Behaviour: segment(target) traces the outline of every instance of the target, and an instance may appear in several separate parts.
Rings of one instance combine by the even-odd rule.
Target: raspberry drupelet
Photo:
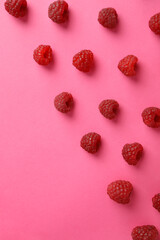
[[[53,57],[52,52],[52,48],[48,45],[41,45],[39,46],[34,50],[33,57],[36,62],[41,65],[48,65],[51,61],[52,63]]]
[[[55,97],[54,101],[54,105],[57,110],[63,113],[67,113],[67,112],[71,111],[71,110],[73,106],[73,102],[74,104],[73,98],[71,94],[67,92],[63,92],[61,93]]]
[[[122,150],[122,155],[125,161],[130,165],[136,165],[138,163],[142,156],[143,150],[143,149],[142,145],[136,142],[135,143],[129,144],[125,144]]]
[[[27,11],[27,1],[25,0],[6,0],[4,4],[6,11],[13,16],[17,18],[22,17],[24,17],[26,15]]]
[[[158,238],[158,231],[155,226],[151,225],[145,225],[141,226],[138,226],[133,229],[131,235],[133,240],[157,240]]]
[[[90,132],[90,133],[84,135],[81,140],[80,144],[83,149],[90,153],[92,153],[92,154],[97,152],[99,148],[101,141],[101,136],[98,134],[94,132]]]
[[[118,22],[118,16],[116,10],[113,8],[104,8],[99,12],[98,19],[99,23],[103,26],[107,28],[111,28],[109,29],[115,28]]]
[[[59,1],[55,1],[49,5],[48,12],[48,17],[54,22],[60,24],[66,22],[66,21],[68,18],[68,6],[67,2],[66,2],[62,0],[57,0]]]
[[[132,55],[129,55],[125,57],[121,60],[120,61],[118,65],[119,70],[125,75],[128,76],[134,76],[136,73],[135,68],[138,61],[138,58],[136,56]]]
[[[117,114],[118,108],[119,110],[119,105],[117,101],[110,99],[106,100],[103,100],[99,105],[99,110],[100,112],[105,118],[110,119],[110,120],[115,118]]]
[[[119,180],[115,181],[109,184],[107,189],[107,193],[111,199],[117,202],[117,203],[126,204],[130,202],[130,196],[133,189],[133,188],[132,184],[128,181],[122,180]]]
[[[142,117],[143,121],[147,126],[152,128],[156,128],[160,127],[160,109],[155,107],[151,107],[144,109],[144,111],[142,113]]]
[[[79,70],[83,72],[89,72],[93,64],[93,53],[89,50],[83,50],[74,55],[73,60],[73,62],[72,62],[75,67]]]

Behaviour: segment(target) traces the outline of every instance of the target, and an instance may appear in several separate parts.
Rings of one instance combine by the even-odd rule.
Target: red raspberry
[[[122,153],[123,157],[128,164],[131,165],[136,165],[140,159],[142,155],[143,149],[142,145],[136,142],[135,143],[129,144],[125,144],[122,150]]]
[[[89,72],[93,64],[93,53],[89,50],[83,50],[73,56],[73,65],[79,70],[83,72]]]
[[[34,52],[33,57],[36,62],[41,65],[47,65],[51,62],[53,58],[52,54],[52,50],[50,46],[48,45],[40,45],[39,47],[34,50]]]
[[[115,28],[117,24],[118,20],[118,16],[116,10],[113,8],[106,8],[102,9],[99,13],[98,20],[100,24],[107,28]]]
[[[56,96],[54,100],[54,104],[57,110],[63,113],[67,113],[68,112],[72,109],[73,105],[73,98],[71,94],[66,92],[62,92],[62,93]]]
[[[111,199],[117,202],[117,203],[126,204],[130,202],[130,195],[133,189],[133,188],[132,184],[128,181],[120,180],[118,180],[109,184],[107,189],[107,193]]]
[[[156,209],[160,212],[160,193],[156,194],[152,199],[153,207]]]
[[[103,100],[99,105],[99,109],[101,113],[104,117],[108,119],[112,119],[116,117],[117,111],[119,107],[119,105],[117,101],[113,100]]]
[[[160,34],[160,13],[158,13],[156,14],[150,18],[149,22],[149,26],[152,31],[156,34]]]
[[[121,60],[120,61],[118,65],[119,70],[125,75],[128,76],[134,76],[136,74],[135,69],[137,61],[138,63],[138,58],[136,56],[132,55],[129,55],[127,56]]]
[[[25,16],[25,15],[27,11],[27,1],[25,0],[6,0],[6,2],[4,3],[6,11],[13,16],[19,18],[17,17],[21,17]]]
[[[48,15],[50,19],[54,22],[59,23],[63,23],[67,20],[68,16],[68,5],[65,1],[61,0],[57,0],[59,1],[56,1],[51,4],[50,5],[48,9]]]
[[[133,240],[157,240],[158,236],[158,232],[155,226],[151,225],[145,225],[141,226],[138,226],[133,229],[131,235]]]
[[[142,113],[143,122],[149,127],[156,128],[160,127],[160,109],[155,107],[151,107],[144,109],[144,111]]]
[[[87,152],[92,153],[96,153],[98,151],[100,144],[101,140],[101,136],[98,134],[94,132],[91,132],[83,136],[80,143],[81,147],[87,151]]]

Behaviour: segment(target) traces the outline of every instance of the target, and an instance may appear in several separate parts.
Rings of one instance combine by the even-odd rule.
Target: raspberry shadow
[[[29,6],[28,7],[28,2],[27,4],[27,8],[25,16],[23,17],[18,18],[17,20],[25,24],[26,22],[28,24],[30,17],[29,16],[31,12],[31,10]]]
[[[94,60],[91,68],[89,72],[83,73],[84,74],[90,77],[91,77],[95,74],[97,67],[97,63],[95,59],[95,55],[94,58]]]
[[[52,62],[51,62],[46,66],[41,66],[43,67],[49,71],[53,70],[55,68],[55,64],[56,60],[55,62],[55,56],[53,56],[53,58]]]
[[[135,68],[136,74],[134,76],[130,76],[127,78],[129,78],[135,82],[139,82],[141,78],[141,72],[142,74],[141,68],[141,64],[138,62],[140,61],[138,61],[135,66]]]

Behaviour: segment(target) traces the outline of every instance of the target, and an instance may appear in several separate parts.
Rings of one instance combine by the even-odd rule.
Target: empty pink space
[[[153,208],[151,198],[160,191],[160,146],[160,130],[148,128],[142,121],[141,114],[144,108],[152,106],[160,107],[160,37],[151,32],[148,26],[148,22],[151,16],[160,11],[160,0],[107,0],[94,1],[90,0],[68,0],[69,10],[69,21],[65,26],[54,23],[48,17],[48,7],[51,1],[47,0],[32,1],[28,0],[28,15],[23,19],[17,19],[7,13],[4,8],[4,1],[0,1],[0,53],[1,57],[0,72],[0,240],[104,240],[108,239],[117,240],[126,240],[131,239],[131,231],[136,225],[154,224],[160,232],[160,213]],[[129,180],[133,185],[134,190],[129,205],[120,205],[110,199],[106,192],[109,183],[118,179]],[[72,56],[83,49],[89,49],[94,53],[95,63],[94,69],[89,75],[79,71],[72,65]],[[121,150],[125,143],[140,142],[144,148],[144,156],[137,166],[130,166],[122,159]],[[83,135],[92,131],[99,133],[102,138],[102,145],[97,154],[93,155],[86,152],[80,147],[80,140]],[[97,20],[99,11],[106,7],[114,7],[119,15],[119,22],[115,31],[104,28]],[[64,91],[70,92],[73,96],[75,103],[73,111],[69,114],[62,114],[56,110],[53,103],[54,97]],[[53,64],[47,67],[38,65],[33,59],[33,50],[41,44],[49,44],[53,50]],[[139,58],[137,75],[133,77],[126,77],[117,68],[119,60],[131,53]],[[103,117],[98,110],[99,103],[105,99],[114,99],[119,103],[120,107],[116,120],[111,121]]]

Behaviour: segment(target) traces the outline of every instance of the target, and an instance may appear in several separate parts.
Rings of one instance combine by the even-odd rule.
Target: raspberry
[[[144,111],[142,113],[143,122],[149,127],[156,128],[160,127],[160,109],[155,107],[151,107],[144,109]]]
[[[100,144],[101,140],[101,136],[98,134],[94,132],[91,132],[87,134],[82,137],[80,144],[83,149],[90,153],[96,153],[98,151]]]
[[[120,61],[118,65],[119,70],[125,75],[128,76],[134,76],[136,74],[135,69],[137,61],[138,63],[138,58],[136,56],[132,55],[129,55],[127,56],[121,60]]]
[[[55,1],[51,4],[50,5],[48,9],[48,17],[54,22],[59,23],[63,23],[67,20],[68,16],[68,5],[65,1],[61,0],[57,0],[59,1]]]
[[[138,226],[133,229],[131,235],[133,240],[157,240],[158,236],[158,232],[155,226],[151,225],[145,225],[141,226]]]
[[[113,8],[106,8],[102,9],[99,13],[98,18],[99,23],[105,27],[108,28],[115,28],[117,24],[118,20],[118,16],[116,10]]]
[[[115,100],[103,100],[99,105],[99,109],[101,113],[104,117],[108,119],[112,119],[116,117],[117,111],[119,107],[118,101],[117,103]]]
[[[160,13],[158,13],[156,14],[150,18],[149,22],[149,26],[152,31],[156,34],[160,34]]]
[[[133,189],[133,188],[132,184],[128,181],[122,180],[118,180],[109,184],[107,189],[107,193],[111,199],[117,202],[118,203],[125,204],[129,203],[130,199],[130,195]]]
[[[153,207],[156,209],[160,212],[160,193],[156,194],[152,199]]]
[[[19,18],[17,17],[22,17],[26,15],[27,9],[27,1],[25,0],[6,0],[6,2],[4,3],[6,11],[13,16]]]
[[[143,149],[142,145],[136,142],[135,143],[129,144],[125,144],[122,150],[122,155],[126,162],[130,165],[136,165],[140,159],[142,155]]]
[[[67,113],[68,112],[72,109],[73,105],[73,98],[71,94],[66,92],[62,92],[62,93],[56,96],[54,100],[54,104],[57,110],[63,113]]]
[[[89,72],[93,64],[93,53],[89,50],[83,50],[73,56],[73,65],[79,70],[83,72]]]
[[[36,62],[41,65],[47,65],[51,62],[53,58],[52,54],[52,50],[50,46],[48,45],[40,45],[39,47],[34,50],[34,52],[33,57]]]

